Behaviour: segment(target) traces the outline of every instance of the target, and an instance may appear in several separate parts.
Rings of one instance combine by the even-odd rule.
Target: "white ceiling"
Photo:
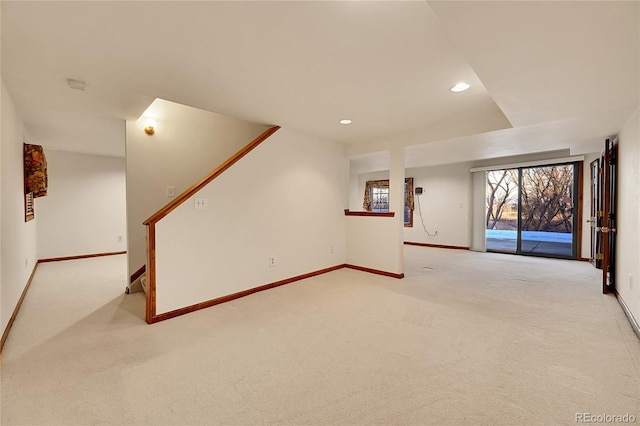
[[[292,128],[309,135],[345,143],[347,156],[364,161],[375,160],[374,153],[396,147],[407,147],[407,166],[414,166],[568,149],[573,153],[598,151],[603,139],[618,132],[639,104],[639,5],[638,1],[546,2],[423,1],[179,2],[59,2],[1,1],[2,77],[27,127],[30,142],[52,148],[115,156],[124,156],[124,120],[137,118],[156,97],[256,122]],[[88,82],[86,92],[70,90],[65,83],[68,77]],[[447,89],[462,79],[473,85],[467,92],[453,94]],[[337,124],[342,117],[354,120],[350,127]]]

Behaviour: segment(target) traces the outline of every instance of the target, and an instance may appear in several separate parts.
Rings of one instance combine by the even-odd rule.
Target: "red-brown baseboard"
[[[462,250],[468,250],[471,248],[464,246],[443,245],[433,244],[423,243],[413,242],[409,242],[405,241],[404,244],[407,245],[411,245],[428,247],[437,248],[453,249]]]
[[[38,263],[36,263],[21,295],[11,317],[10,318],[0,340],[0,354],[2,351],[5,343],[8,337],[11,328],[15,320],[20,309],[27,292],[30,286],[36,271]]]
[[[286,279],[264,285],[239,292],[182,308],[153,316],[150,323],[154,323],[206,308],[219,304],[227,302],[256,293],[294,282],[343,268],[346,265],[336,265],[338,266],[331,267]]]
[[[349,264],[345,264],[344,267],[361,271],[390,277],[400,279],[404,278],[404,274],[403,273],[399,274],[385,271],[368,268]]]
[[[589,258],[579,257],[577,260],[580,261],[589,262],[592,260]]]
[[[143,265],[131,275],[130,279],[130,283],[132,283],[139,277],[145,273],[146,269],[146,265]]]
[[[109,256],[116,255],[126,254],[126,251],[120,251],[118,252],[114,252],[100,253],[90,254],[71,256],[61,257],[49,258],[39,259],[37,263],[43,263],[61,261],[81,259],[97,257]]]
[[[349,268],[371,273],[397,278],[403,278],[405,274],[397,274],[384,271],[347,264],[342,264],[320,270],[289,278],[260,286],[232,294],[182,308],[168,312],[152,316],[149,323],[151,324],[203,309],[250,295],[256,293],[319,275],[344,268]]]

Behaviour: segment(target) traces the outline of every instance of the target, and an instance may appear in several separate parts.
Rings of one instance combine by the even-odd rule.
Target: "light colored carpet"
[[[3,425],[31,424],[238,425],[265,424],[302,425],[358,425],[575,424],[576,413],[634,415],[640,423],[640,344],[614,297],[600,294],[600,274],[587,263],[405,246],[406,279],[398,280],[346,269],[305,280],[150,326],[143,322],[144,294],[123,295],[126,277],[124,256],[41,264],[5,347],[1,376],[1,419]]]

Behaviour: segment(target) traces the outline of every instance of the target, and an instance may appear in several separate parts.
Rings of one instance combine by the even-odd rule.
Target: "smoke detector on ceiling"
[[[72,79],[67,79],[67,83],[70,88],[75,90],[84,91],[86,90],[87,84],[86,82],[80,80]]]

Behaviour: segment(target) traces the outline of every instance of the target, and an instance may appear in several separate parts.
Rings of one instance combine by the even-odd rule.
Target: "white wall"
[[[364,193],[367,181],[374,180],[385,180],[389,179],[389,169],[388,170],[382,171],[360,174],[354,175],[350,175],[349,209],[352,211],[363,211]]]
[[[37,223],[38,241],[38,255],[40,259],[47,258],[126,251],[126,202],[125,158],[92,155],[45,149],[48,167],[49,183],[48,195],[38,199]]]
[[[640,113],[637,109],[619,134],[619,147],[617,208],[618,216],[617,226],[618,230],[616,250],[617,255],[616,268],[617,277],[616,288],[637,322],[640,322],[640,118]]]
[[[346,263],[353,265],[396,274],[403,273],[403,253],[402,208],[395,217],[379,217],[351,216],[347,217],[347,239]],[[390,170],[365,173],[356,173],[351,162],[349,180],[349,211],[364,211],[363,205],[366,182],[372,180],[390,180],[391,176]],[[387,153],[392,163],[404,157],[404,151]],[[398,210],[392,207],[394,188],[390,181],[390,211]],[[401,176],[405,176],[404,169],[404,161],[400,167]],[[404,177],[398,180],[403,181],[401,185],[404,189]],[[404,200],[404,190],[400,198]]]
[[[452,165],[405,169],[405,177],[414,179],[414,187],[423,187],[423,195],[415,195],[413,227],[404,227],[404,241],[432,244],[469,247],[470,195],[470,176],[468,163],[462,163]],[[390,178],[388,170],[357,175],[357,186],[351,185],[350,199],[349,204],[351,210],[361,211],[366,181]],[[424,223],[423,227],[418,208],[418,201],[420,204]]]
[[[465,247],[470,247],[471,219],[471,178],[469,169],[478,165],[465,162],[445,165],[406,169],[406,177],[414,177],[414,187],[423,187],[423,195],[415,195],[415,205],[413,227],[404,227],[404,241]],[[589,217],[591,197],[590,191],[589,164],[599,154],[585,155],[583,181],[583,216],[581,256],[589,258],[590,249],[590,230],[586,221]],[[351,176],[349,205],[351,210],[362,210],[362,202],[365,185],[367,180],[388,179],[389,171],[380,171]],[[535,156],[523,156],[506,159],[496,159],[479,163],[483,166],[494,164],[508,164],[533,160],[558,158],[558,153]],[[424,226],[423,228],[417,203],[420,202]]]
[[[396,274],[402,273],[403,269],[402,254],[402,248],[399,242],[398,221],[397,217],[372,217],[348,216],[347,221],[347,250],[346,263],[348,264]]]
[[[28,141],[25,132],[23,123],[15,108],[13,101],[2,81],[1,96],[1,125],[0,154],[1,166],[0,170],[1,180],[1,227],[0,257],[2,261],[2,268],[0,272],[0,324],[3,333],[33,270],[37,262],[37,234],[36,225],[39,214],[39,198],[35,203],[35,211],[36,219],[25,223],[24,208],[23,153],[23,143]]]
[[[347,206],[348,164],[341,145],[313,139],[287,129],[281,129],[199,192],[195,197],[208,199],[208,210],[195,210],[193,197],[156,224],[156,257],[157,261],[156,306],[158,314],[295,276],[345,263],[346,241],[346,228],[344,210]],[[273,268],[268,265],[269,256],[275,256],[276,264]]]
[[[0,245],[3,240],[2,231],[3,226],[2,203],[3,194],[2,185],[3,179],[2,179],[4,167],[2,165],[2,154],[5,138],[4,134],[0,134],[0,139]],[[7,95],[7,101],[0,101],[0,130],[6,126],[9,127],[8,118],[5,125],[4,105],[10,100],[3,81],[0,82],[0,100],[4,99]],[[2,278],[2,262],[3,257],[1,252],[0,253],[0,337],[4,333],[6,326],[2,314],[4,310],[2,308],[2,290],[4,281]],[[4,252],[4,248],[0,247],[0,250]]]
[[[159,99],[155,100],[144,115],[154,117],[157,123],[156,133],[152,136],[146,135],[143,130],[146,119],[126,122],[127,226],[129,275],[146,263],[146,250],[144,221],[172,200],[166,193],[166,187],[175,187],[175,197],[199,181],[226,160],[270,127],[236,119]]]
[[[413,227],[404,227],[404,241],[453,246],[470,247],[470,214],[471,178],[469,170],[469,164],[464,163],[441,166],[407,169],[406,176],[414,178],[414,188],[423,187],[423,194],[415,195]],[[422,221],[420,214],[420,209],[422,213]]]

